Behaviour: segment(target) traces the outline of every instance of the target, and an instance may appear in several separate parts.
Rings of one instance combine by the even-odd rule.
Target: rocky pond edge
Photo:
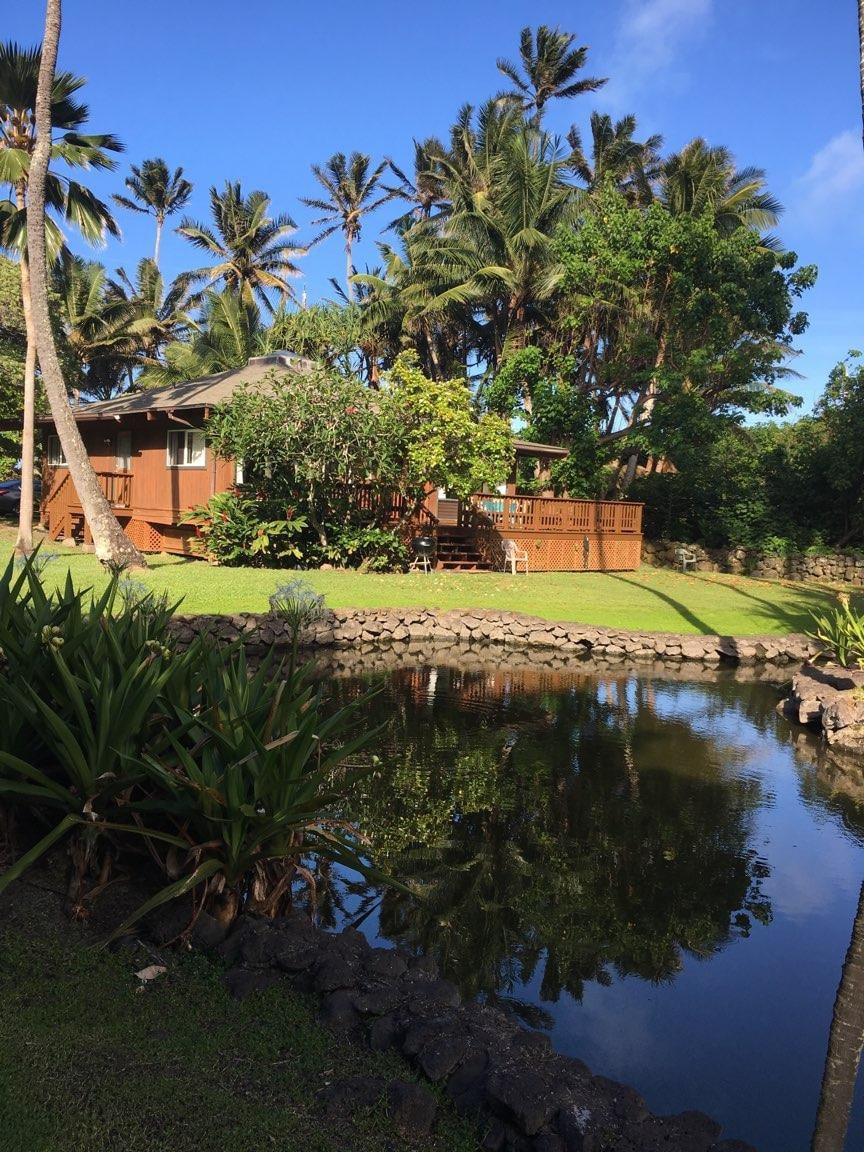
[[[286,982],[296,991],[317,998],[319,1022],[352,1042],[400,1055],[411,1070],[443,1091],[461,1115],[478,1123],[480,1147],[489,1152],[756,1152],[749,1144],[722,1138],[721,1126],[702,1112],[688,1111],[668,1116],[653,1115],[643,1098],[633,1088],[593,1073],[581,1060],[554,1052],[548,1035],[525,1028],[497,1007],[463,999],[455,985],[440,976],[435,960],[397,948],[373,947],[361,932],[351,927],[334,933],[318,927],[300,911],[277,920],[246,914],[228,932],[211,917],[202,913],[192,931],[192,944],[215,955],[225,965],[224,982],[231,995],[240,999]],[[419,1136],[431,1129],[438,1109],[436,1095],[421,1085],[397,1080],[388,1086],[367,1077],[353,1077],[330,1084],[320,1094],[326,1110],[334,1118],[380,1098],[384,1092],[401,1125]],[[150,920],[149,933],[159,944],[177,936],[177,910],[165,909]]]
[[[712,667],[724,666],[799,665],[818,654],[819,644],[804,635],[725,636],[629,630],[550,620],[519,613],[477,609],[441,612],[424,609],[335,609],[302,632],[303,648],[315,650],[351,648],[367,644],[405,648],[428,644],[534,651],[569,657],[593,657],[608,661],[694,663]],[[289,623],[275,614],[246,614],[179,616],[171,623],[178,641],[188,643],[198,634],[207,633],[226,643],[241,640],[253,650],[286,647],[291,641]]]

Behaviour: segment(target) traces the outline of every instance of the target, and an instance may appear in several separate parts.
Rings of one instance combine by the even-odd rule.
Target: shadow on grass
[[[724,586],[737,595],[763,607],[756,610],[756,615],[768,621],[779,624],[791,631],[803,631],[811,621],[811,615],[814,610],[824,607],[833,597],[831,592],[822,589],[814,590],[794,588],[798,599],[790,603],[780,604],[775,601],[747,590],[736,584],[724,582]],[[790,592],[789,584],[778,584],[777,587]]]
[[[607,577],[629,585],[642,591],[649,593],[672,607],[680,616],[703,634],[713,634],[717,631],[684,604],[673,597],[649,585],[613,572],[606,572]]]

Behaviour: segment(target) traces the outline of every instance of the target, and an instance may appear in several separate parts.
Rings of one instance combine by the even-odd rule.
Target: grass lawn
[[[832,597],[832,591],[815,586],[702,573],[685,574],[647,567],[633,573],[549,573],[514,576],[502,573],[363,574],[345,571],[301,573],[318,592],[325,594],[329,607],[425,607],[443,610],[477,608],[517,611],[552,619],[623,628],[726,635],[781,634],[809,629],[811,610],[824,606]],[[182,600],[181,611],[189,613],[231,613],[266,610],[269,593],[281,582],[299,574],[259,569],[211,567],[202,561],[162,555],[150,557],[149,571],[135,575],[155,590]],[[106,577],[93,556],[50,544],[55,557],[46,570],[46,579],[63,580],[68,569],[82,585],[100,584]],[[9,557],[15,537],[10,529],[0,529],[0,557]]]
[[[283,984],[237,1003],[222,989],[217,966],[199,957],[171,958],[168,972],[139,991],[131,960],[92,949],[92,938],[72,924],[46,925],[43,919],[36,929],[5,926],[0,940],[0,1152],[362,1152],[477,1152],[477,1137],[442,1096],[434,1135],[414,1138],[399,1131],[386,1108],[386,1083],[409,1075],[403,1060],[350,1045],[316,1024],[310,1003]],[[381,1077],[382,1099],[345,1116],[328,1117],[315,1094],[328,1084],[356,1075]]]

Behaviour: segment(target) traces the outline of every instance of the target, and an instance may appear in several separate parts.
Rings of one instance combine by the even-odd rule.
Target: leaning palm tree
[[[271,199],[263,191],[255,190],[244,196],[239,182],[228,181],[221,192],[214,186],[209,191],[213,227],[184,217],[177,230],[195,246],[216,260],[213,266],[195,270],[188,274],[193,282],[205,282],[208,287],[220,284],[239,295],[247,305],[257,299],[271,315],[275,310],[269,294],[275,291],[282,302],[293,299],[295,294],[288,280],[301,274],[294,261],[308,250],[290,243],[288,239],[296,230],[295,222],[286,214],[270,217]]]
[[[184,178],[182,166],[177,168],[172,173],[163,158],[145,159],[140,168],[131,165],[131,173],[124,182],[132,197],[116,194],[112,197],[118,205],[137,213],[154,216],[156,223],[155,245],[153,261],[158,267],[162,229],[167,218],[184,208],[191,195],[193,188],[192,184]]]
[[[523,28],[520,37],[520,64],[502,58],[497,61],[497,68],[513,83],[513,90],[501,94],[502,98],[516,103],[526,113],[532,114],[532,125],[539,129],[546,104],[552,99],[566,99],[597,90],[607,82],[604,78],[576,78],[585,65],[588,51],[586,46],[575,46],[575,35],[542,25],[533,33],[530,27]]]
[[[8,198],[0,202],[0,246],[18,255],[20,266],[22,300],[27,337],[23,406],[21,493],[17,550],[26,554],[32,549],[34,425],[35,408],[36,341],[32,312],[30,275],[26,233],[31,161],[38,141],[35,105],[41,53],[39,48],[26,49],[14,42],[0,44],[0,183],[11,190]],[[49,160],[73,168],[113,169],[115,162],[108,153],[122,151],[122,146],[113,134],[85,135],[81,132],[88,118],[88,108],[74,97],[84,84],[84,79],[64,71],[53,78],[50,115],[51,127],[59,133],[49,141]],[[58,218],[76,227],[90,244],[101,245],[107,234],[117,235],[119,231],[108,207],[79,182],[55,171],[48,171],[45,181],[45,204]],[[52,262],[59,254],[65,241],[61,227],[50,215],[45,218],[47,251]]]
[[[655,134],[642,141],[634,139],[637,123],[634,115],[626,115],[614,123],[610,115],[593,111],[590,118],[591,140],[590,156],[585,150],[579,130],[575,126],[568,132],[567,139],[572,151],[567,163],[590,191],[596,190],[610,179],[631,202],[645,205],[652,199],[652,182],[659,173],[662,136]]]
[[[46,204],[50,187],[48,167],[52,156],[52,108],[55,98],[55,72],[61,21],[60,0],[47,0],[44,41],[38,68],[32,121],[35,143],[28,163],[29,195],[26,217],[26,251],[29,260],[32,320],[44,387],[72,481],[92,533],[96,555],[101,561],[114,567],[144,566],[144,559],[123,531],[106,498],[90,461],[74,416],[68,404],[67,392],[53,334],[48,295],[48,264],[46,240]]]
[[[346,257],[346,292],[350,303],[354,301],[354,290],[351,277],[353,273],[353,245],[360,237],[363,217],[393,198],[396,193],[382,185],[383,195],[377,195],[380,182],[389,162],[385,159],[372,169],[370,157],[355,150],[347,159],[344,153],[336,153],[322,165],[312,164],[312,172],[327,194],[327,199],[302,197],[301,202],[323,214],[311,222],[313,226],[324,226],[310,244],[317,244],[338,230],[343,232]]]
[[[666,161],[659,176],[657,190],[658,200],[674,215],[700,215],[708,209],[714,210],[717,229],[727,234],[742,226],[761,232],[776,225],[782,210],[781,203],[766,189],[766,173],[759,167],[736,168],[734,157],[728,147],[710,146],[703,138],[696,138]],[[765,237],[766,246],[771,246],[776,242],[770,237]]]

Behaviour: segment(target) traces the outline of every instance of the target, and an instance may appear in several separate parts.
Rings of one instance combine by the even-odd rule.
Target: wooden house
[[[74,411],[84,443],[104,491],[125,531],[141,551],[195,554],[195,527],[181,520],[190,509],[243,480],[236,462],[217,458],[205,440],[204,425],[214,406],[228,399],[239,385],[253,385],[275,370],[289,375],[310,370],[311,363],[287,351],[250,359],[244,368],[177,385],[126,394],[116,399],[78,406]],[[458,501],[431,489],[415,530],[436,537],[438,566],[469,570],[500,567],[503,541],[509,539],[529,555],[529,570],[624,570],[638,568],[641,556],[641,504],[624,501],[589,501],[518,493],[515,469],[509,483],[496,492],[478,493],[468,501]],[[52,540],[70,537],[89,543],[89,530],[50,418],[43,426],[43,476],[41,520]],[[535,461],[535,488],[541,488],[553,461],[567,455],[566,448],[514,440],[516,457]],[[402,514],[397,499],[391,508],[394,521]]]

